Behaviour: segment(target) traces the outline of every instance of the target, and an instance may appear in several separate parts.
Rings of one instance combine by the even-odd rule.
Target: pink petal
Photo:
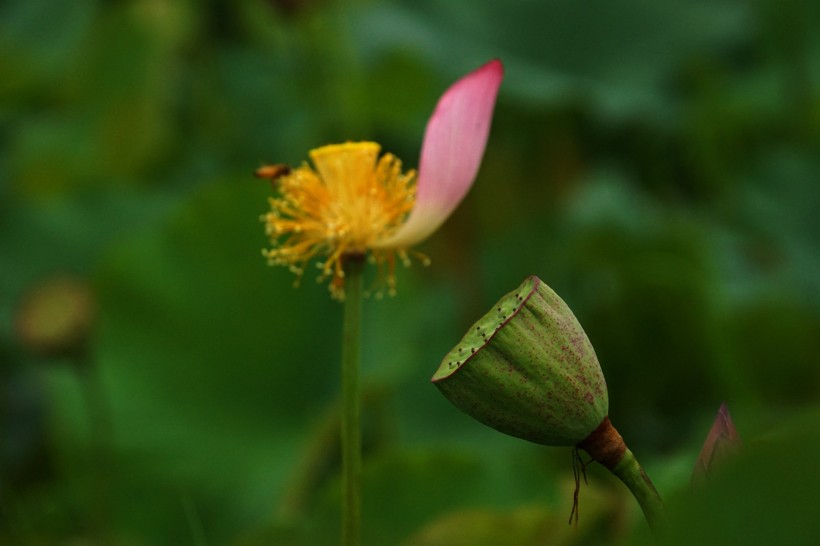
[[[727,404],[723,403],[720,407],[714,422],[707,436],[699,456],[695,464],[692,478],[694,483],[702,482],[708,474],[734,451],[741,446],[741,441],[728,410]]]
[[[441,225],[458,205],[473,184],[481,162],[489,134],[496,97],[503,77],[503,64],[498,60],[493,60],[460,79],[448,89],[440,99],[433,114],[427,124],[420,159],[416,203],[406,223],[391,237],[378,243],[378,247],[401,247],[416,244],[430,235]]]

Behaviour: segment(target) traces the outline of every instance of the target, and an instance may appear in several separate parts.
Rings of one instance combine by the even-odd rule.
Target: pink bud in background
[[[692,482],[694,486],[701,485],[716,468],[742,446],[741,440],[732,420],[726,403],[722,403],[718,411],[717,415],[709,432],[693,469]]]

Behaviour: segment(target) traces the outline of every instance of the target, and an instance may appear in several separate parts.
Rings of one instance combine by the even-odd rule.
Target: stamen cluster
[[[372,142],[358,142],[324,146],[311,151],[310,156],[315,169],[306,163],[286,172],[275,180],[279,195],[269,199],[271,210],[262,217],[273,248],[262,250],[270,265],[286,266],[300,278],[304,273],[306,263],[316,258],[320,259],[320,281],[330,279],[330,291],[338,299],[344,298],[344,256],[369,255],[369,260],[379,265],[379,278],[386,278],[388,289],[393,293],[395,285],[394,268],[396,255],[405,262],[410,262],[405,248],[373,248],[374,244],[394,233],[405,221],[415,202],[416,173],[412,170],[402,174],[400,160],[390,153],[379,156],[380,146]]]

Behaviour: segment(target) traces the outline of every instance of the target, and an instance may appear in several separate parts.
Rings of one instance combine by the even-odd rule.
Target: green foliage
[[[123,544],[324,544],[336,541],[338,482],[335,434],[341,309],[308,272],[298,289],[290,272],[266,266],[259,250],[267,244],[260,221],[271,188],[250,175],[262,161],[300,163],[311,147],[344,140],[375,139],[414,168],[426,119],[447,83],[494,56],[507,67],[485,160],[475,187],[454,216],[421,248],[433,265],[398,270],[398,297],[364,302],[365,427],[365,532],[369,544],[497,544],[499,535],[526,544],[645,543],[647,531],[625,489],[592,466],[582,491],[579,529],[566,526],[572,501],[570,454],[504,437],[460,414],[428,382],[444,355],[491,304],[533,273],[549,284],[572,308],[595,348],[610,390],[610,417],[670,503],[672,544],[816,543],[817,463],[816,411],[820,398],[817,331],[820,326],[820,160],[820,7],[809,0],[608,2],[303,0],[58,2],[50,0],[7,0],[0,13],[0,543],[27,545],[96,542]],[[13,331],[15,307],[39,279],[67,273],[93,281],[101,310],[90,363],[36,360],[22,348]],[[720,401],[727,400],[746,447],[701,492],[689,493],[689,471]],[[97,380],[107,416],[89,415],[89,382]]]
[[[748,444],[742,453],[722,466],[702,489],[679,495],[670,501],[669,510],[671,516],[669,532],[661,544],[765,544],[782,542],[798,545],[814,544],[820,535],[820,524],[814,514],[820,480],[814,464],[804,465],[795,455],[802,452],[810,453],[820,447],[819,411],[814,409],[793,415],[789,424]]]

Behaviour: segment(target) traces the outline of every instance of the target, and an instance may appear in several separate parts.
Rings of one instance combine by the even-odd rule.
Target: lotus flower
[[[475,180],[488,138],[495,101],[503,76],[501,61],[493,60],[458,80],[441,97],[427,125],[422,145],[418,176],[414,170],[403,172],[401,161],[388,152],[380,156],[381,147],[375,142],[352,142],[322,146],[309,152],[313,167],[306,163],[292,170],[280,165],[263,167],[256,172],[258,176],[274,179],[279,195],[270,199],[271,211],[262,217],[273,248],[262,251],[270,264],[287,266],[301,278],[306,262],[319,258],[323,279],[330,279],[331,294],[341,300],[344,296],[344,257],[368,255],[379,267],[392,294],[395,290],[394,268],[397,255],[404,263],[409,263],[408,249],[425,239],[438,229],[466,195]]]

